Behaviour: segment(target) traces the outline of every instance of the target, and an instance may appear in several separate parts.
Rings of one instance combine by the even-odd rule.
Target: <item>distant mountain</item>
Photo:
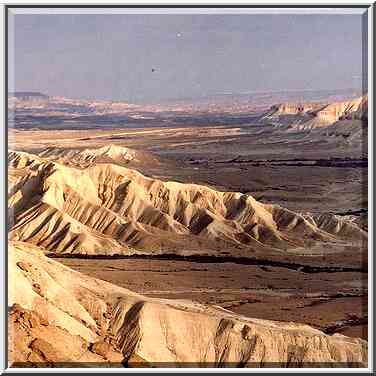
[[[303,137],[309,137],[309,142],[328,143],[330,140],[336,142],[337,148],[358,150],[362,156],[366,156],[368,131],[368,96],[364,95],[354,99],[345,101],[323,102],[310,102],[284,103],[272,106],[268,112],[261,118],[261,121],[272,126],[277,133],[287,135],[292,133],[299,134]]]
[[[11,92],[7,95],[11,98],[12,97],[23,100],[41,99],[45,99],[49,98],[48,96],[44,94],[39,92],[25,91],[17,91],[15,92]]]
[[[360,96],[363,94],[361,89],[348,88],[349,89],[318,90],[284,90],[272,91],[226,92],[213,94],[196,98],[189,98],[178,100],[171,100],[158,104],[161,106],[172,106],[188,107],[189,105],[193,108],[203,110],[209,108],[247,110],[251,108],[259,110],[268,108],[276,103],[289,102],[324,101],[328,103],[336,101],[340,101],[349,100]]]
[[[213,96],[159,103],[139,104],[134,104],[123,101],[115,101],[72,99],[63,97],[49,96],[39,92],[14,92],[9,94],[8,106],[9,110],[9,126],[19,128],[73,128],[133,126],[164,126],[176,124],[198,125],[210,123],[214,125],[231,124],[253,124],[277,103],[309,103],[313,102],[325,105],[335,102],[348,101],[353,100],[361,95],[356,89],[347,89],[345,90],[286,91],[243,93],[227,93],[217,94]]]
[[[297,128],[304,130],[329,126],[339,121],[346,120],[355,120],[366,121],[368,118],[368,96],[364,95],[354,99],[344,101],[324,102],[306,102],[284,103],[273,105],[264,117],[266,120],[270,120],[275,124],[295,126]]]

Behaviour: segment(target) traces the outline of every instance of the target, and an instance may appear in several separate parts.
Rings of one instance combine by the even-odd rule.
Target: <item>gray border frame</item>
[[[369,67],[368,60],[368,37],[374,42],[376,33],[374,27],[372,35],[368,35],[368,14],[372,9],[373,20],[376,20],[376,2],[372,4],[339,4],[335,3],[323,4],[306,4],[302,5],[294,4],[277,4],[273,5],[269,4],[256,4],[252,5],[240,4],[149,4],[126,4],[122,5],[116,4],[59,4],[10,4],[4,6],[4,79],[5,83],[4,88],[4,131],[3,135],[4,143],[4,150],[3,163],[5,172],[4,181],[4,211],[3,215],[4,231],[4,239],[5,241],[3,259],[4,303],[5,310],[4,323],[4,374],[15,373],[7,371],[8,367],[8,316],[9,312],[8,301],[8,229],[9,221],[7,208],[8,176],[8,137],[9,133],[8,122],[8,85],[9,67],[8,63],[9,43],[8,35],[9,19],[9,9],[110,9],[180,9],[184,8],[191,9],[203,8],[216,9],[255,9],[259,8],[268,9],[297,9],[301,8],[318,9],[334,8],[339,9],[364,9],[365,13],[362,16],[365,20],[362,26],[365,30],[363,42],[363,49],[367,51],[365,55],[363,53],[363,62],[362,67],[363,73],[362,90],[364,95],[368,90],[368,80],[370,68],[373,74],[373,66]],[[375,156],[372,164],[373,184],[376,182],[375,174]],[[375,291],[374,284],[372,293],[373,297],[373,312],[375,312]],[[372,146],[376,144],[376,133],[374,131],[372,141]],[[373,257],[373,262],[372,266],[374,272],[376,265],[376,257]],[[372,58],[375,62],[376,52],[373,48]],[[373,213],[376,208],[376,203],[372,200],[372,204]],[[372,90],[376,81],[372,74]],[[257,373],[256,368],[251,368],[251,373]],[[376,226],[372,222],[372,229],[374,234]],[[373,338],[375,338],[376,331],[373,325]],[[372,351],[375,359],[375,348],[368,350]],[[373,107],[375,103],[375,99],[372,95]],[[372,368],[372,371],[367,373],[373,374],[375,369]],[[364,70],[366,73],[366,79],[364,75]],[[354,374],[361,373],[355,371]],[[74,366],[74,364],[65,366]],[[372,191],[372,199],[374,195]],[[372,363],[370,367],[374,367]],[[58,373],[66,373],[61,371]]]

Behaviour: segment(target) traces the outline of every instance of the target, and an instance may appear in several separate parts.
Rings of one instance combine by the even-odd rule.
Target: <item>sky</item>
[[[362,16],[357,14],[151,14],[12,14],[9,20],[9,91],[38,91],[49,95],[88,99],[123,100],[131,102],[150,102],[171,99],[194,98],[224,93],[244,93],[258,91],[339,89],[361,87],[363,46],[362,41]]]

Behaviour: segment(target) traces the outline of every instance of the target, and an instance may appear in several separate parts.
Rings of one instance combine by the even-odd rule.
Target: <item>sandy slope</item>
[[[95,164],[85,169],[80,169],[54,162],[39,156],[20,152],[9,152],[10,176],[9,190],[10,224],[10,239],[28,241],[56,254],[109,255],[128,255],[138,253],[156,254],[205,255],[219,256],[220,252],[236,257],[270,257],[285,260],[289,257],[308,256],[324,256],[333,253],[341,254],[339,265],[361,266],[365,260],[364,246],[368,234],[351,220],[332,215],[325,217],[307,217],[275,205],[262,204],[249,195],[233,192],[220,192],[202,185],[167,182],[146,177],[135,170],[108,163]]]
[[[242,317],[225,310],[188,301],[145,298],[128,290],[81,274],[45,257],[40,249],[23,242],[11,242],[9,252],[9,305],[13,307],[10,316],[10,362],[29,362],[53,365],[79,361],[81,367],[101,364],[108,367],[108,362],[123,363],[136,358],[151,363],[170,362],[179,366],[205,362],[217,367],[229,362],[234,366],[303,366],[365,366],[367,362],[367,342],[339,335],[328,336],[319,331],[302,324],[284,323]]]

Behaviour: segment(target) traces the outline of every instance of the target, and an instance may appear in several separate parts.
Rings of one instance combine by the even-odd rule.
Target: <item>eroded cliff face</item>
[[[9,357],[11,364],[50,366],[65,365],[80,362],[75,366],[124,366],[134,363],[144,365],[193,366],[292,367],[310,366],[341,367],[365,367],[367,363],[367,341],[338,335],[329,336],[306,325],[247,318],[217,307],[204,305],[189,301],[157,299],[147,298],[106,282],[89,277],[74,271],[53,260],[47,258],[41,249],[23,242],[11,242],[9,249],[9,304],[12,308],[9,321],[10,337]]]
[[[313,112],[316,110],[317,111],[323,107],[323,104],[317,103],[303,102],[301,103],[282,103],[271,107],[271,111],[274,111],[273,115],[301,115]]]
[[[368,97],[364,96],[351,101],[340,102],[336,102],[328,105],[316,112],[316,116],[321,120],[325,121],[329,123],[333,123],[339,120],[366,120],[368,117]]]
[[[368,96],[366,95],[352,100],[339,102],[327,103],[283,103],[272,107],[265,117],[267,119],[272,120],[278,119],[284,124],[288,124],[293,125],[295,130],[311,130],[313,129],[327,127],[339,121],[346,120],[355,120],[366,121],[368,118]]]
[[[221,256],[221,250],[226,249],[231,257],[271,258],[282,261],[292,260],[307,254],[316,254],[315,260],[309,258],[308,263],[319,262],[318,255],[326,256],[328,245],[338,249],[338,253],[342,254],[340,263],[336,259],[335,266],[362,267],[366,256],[364,246],[367,239],[367,232],[345,218],[331,216],[331,223],[335,223],[335,232],[329,222],[307,220],[302,214],[291,211],[280,206],[260,203],[250,195],[233,192],[220,192],[202,185],[167,182],[147,177],[134,170],[113,164],[105,163],[81,169],[54,162],[28,153],[9,152],[10,173],[9,194],[10,226],[10,239],[28,242],[41,247],[53,255],[105,256],[116,255],[122,256],[137,255]],[[326,266],[331,261],[327,257]],[[359,250],[354,253],[354,246]]]
[[[301,366],[358,367],[367,365],[367,341],[336,335],[330,336],[306,325],[249,318],[217,307],[184,300],[152,299],[74,271],[45,256],[106,257],[136,255],[140,256],[221,257],[224,248],[227,257],[288,263],[289,268],[305,270],[316,267],[365,270],[367,232],[364,226],[348,218],[331,215],[303,215],[277,205],[263,204],[251,196],[237,192],[221,192],[202,185],[164,181],[148,177],[123,165],[131,149],[109,147],[94,150],[75,151],[72,155],[59,149],[50,148],[37,155],[15,151],[9,153],[9,193],[10,235],[9,264],[10,347],[9,358],[13,364],[51,366],[73,364],[80,366],[191,366],[284,367]],[[136,153],[133,160],[142,156]]]

